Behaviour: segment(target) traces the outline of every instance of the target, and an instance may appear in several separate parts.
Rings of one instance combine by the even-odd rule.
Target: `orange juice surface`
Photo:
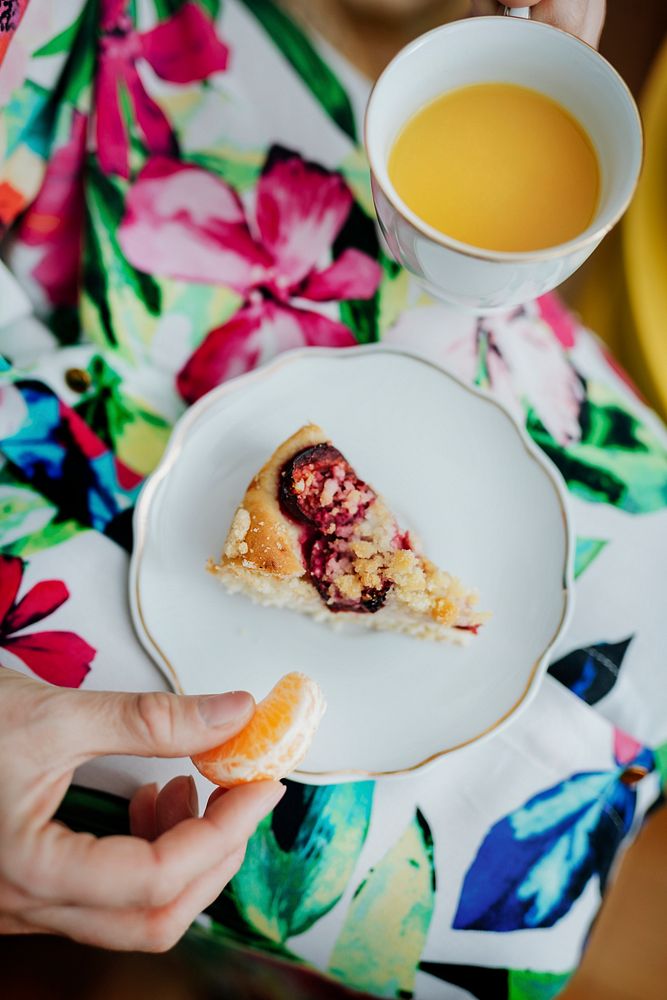
[[[480,248],[499,251],[526,252],[557,245],[575,237],[588,227],[597,209],[600,181],[597,157],[589,137],[572,115],[552,99],[525,87],[502,83],[486,83],[468,86],[445,93],[418,111],[401,130],[389,156],[389,176],[398,194],[409,208],[441,233]]]

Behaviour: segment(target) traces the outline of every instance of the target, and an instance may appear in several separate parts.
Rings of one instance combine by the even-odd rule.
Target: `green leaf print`
[[[216,19],[220,11],[222,3],[222,0],[196,0],[200,6],[208,13],[212,19]]]
[[[219,176],[237,191],[241,192],[249,189],[256,184],[266,157],[266,150],[248,150],[236,149],[230,146],[208,150],[204,152],[183,152],[182,157],[183,162],[189,162]]]
[[[153,2],[157,15],[160,20],[164,20],[172,16],[183,4],[186,0],[153,0]]]
[[[657,747],[654,751],[654,755],[657,771],[660,777],[661,784],[667,793],[667,742]]]
[[[367,300],[349,300],[340,302],[340,313],[341,321],[352,330],[356,339],[359,344],[365,344],[374,342],[378,340],[378,311],[377,296]]]
[[[76,106],[83,110],[89,110],[80,106],[83,98],[90,96],[90,87],[93,79],[97,54],[97,38],[99,11],[99,0],[87,0],[77,21],[68,30],[72,31],[67,50],[69,54],[57,85],[51,97],[55,109],[64,101]],[[43,50],[36,55],[51,54]],[[65,40],[60,36],[60,46]],[[56,38],[50,44],[56,43]]]
[[[118,255],[120,265],[148,310],[155,315],[159,315],[161,303],[159,287],[153,277],[132,267],[123,256],[115,235],[124,214],[124,193],[110,177],[96,168],[91,168],[87,175],[89,191],[98,211],[100,220],[109,234],[113,248]]]
[[[2,472],[2,483],[0,483],[0,550],[4,554],[26,557],[62,542],[83,530],[79,524],[73,521],[55,522],[56,509],[45,498],[29,487],[18,484],[11,472],[6,467]]]
[[[258,931],[244,918],[235,902],[233,886],[228,885],[221,895],[208,907],[206,911],[213,921],[211,928],[212,932],[223,939],[241,944],[291,961],[302,962],[301,958],[291,951],[285,943],[271,940]]]
[[[86,6],[92,6],[88,3],[82,10],[78,17],[66,28],[34,52],[33,57],[35,58],[51,56],[59,54],[66,53],[71,51],[78,32],[86,14]]]
[[[102,174],[92,156],[88,162],[85,175],[86,197],[86,218],[83,277],[82,327],[90,339],[98,340],[105,346],[118,347],[130,362],[136,362],[137,349],[149,341],[161,312],[161,289],[156,279],[132,267],[122,253],[116,235],[124,210],[125,181]]]
[[[144,404],[128,395],[124,390],[122,377],[100,356],[94,356],[87,369],[91,377],[91,388],[74,407],[86,422],[123,463],[142,475],[146,475],[154,469],[164,450],[171,430],[170,424],[158,414],[149,410]]]
[[[339,165],[339,169],[353,193],[356,201],[360,204],[369,216],[374,216],[375,212],[371,189],[369,165],[363,148],[354,146]]]
[[[61,346],[70,346],[79,342],[81,338],[81,328],[79,310],[75,305],[56,305],[49,314],[48,321],[49,329]]]
[[[14,542],[3,548],[4,554],[20,556],[26,558],[36,553],[64,542],[87,529],[75,520],[55,521],[50,522],[41,529]]]
[[[561,973],[539,972],[528,970],[519,970],[509,969],[508,974],[508,1000],[552,1000],[562,992],[572,976],[572,972]]]
[[[318,53],[305,33],[271,0],[241,0],[247,9],[254,15],[330,118],[356,143],[357,133],[354,113],[349,97],[340,82]]]
[[[178,11],[184,4],[187,0],[153,0],[154,6],[159,19],[164,20],[168,18]],[[221,0],[194,0],[212,19],[216,19],[219,13],[221,6]]]
[[[117,342],[107,298],[107,281],[104,254],[91,214],[87,211],[85,216],[84,229],[85,237],[83,259],[83,286],[90,301],[96,310],[103,340],[111,346],[115,346]]]
[[[407,303],[410,281],[410,273],[380,251],[380,262],[383,268],[384,276],[378,292],[378,321],[379,331],[381,335],[392,326],[404,310]]]
[[[332,908],[344,892],[366,837],[372,804],[374,785],[371,781],[317,787],[291,783],[281,807],[261,823],[249,843],[244,864],[232,883],[234,902],[245,921],[265,938],[278,943],[306,930]]]
[[[7,161],[21,145],[25,145],[36,155],[46,159],[50,150],[52,138],[47,112],[49,100],[49,92],[43,87],[28,79],[23,85],[15,89],[7,103],[3,108],[3,127],[5,131],[3,156]]]
[[[433,859],[433,842],[429,827],[421,813],[417,811],[414,818],[401,838],[370,872],[357,889],[332,954],[329,968],[333,975],[361,990],[388,997],[403,997],[412,995],[416,971],[423,950],[433,911],[435,892],[435,875]]]
[[[333,255],[335,259],[346,250],[352,248],[360,251],[377,260],[381,254],[374,222],[357,202],[353,202],[348,216],[333,245]],[[351,329],[359,343],[370,343],[379,340],[379,315],[380,287],[371,298],[365,299],[346,300],[339,303],[340,314],[342,322]]]
[[[578,579],[597,557],[607,544],[608,540],[604,539],[577,537],[576,542],[574,573],[575,579]]]
[[[625,408],[624,401],[603,383],[589,382],[587,386],[587,398],[583,405],[580,420],[582,428],[581,441],[564,446],[559,445],[547,432],[534,411],[529,411],[527,429],[535,441],[556,464],[573,493],[590,502],[606,502],[632,514],[650,513],[667,505],[667,450],[650,427]]]
[[[45,498],[31,489],[7,485],[0,485],[0,545],[3,549],[17,539],[42,527],[53,517],[54,509]]]
[[[407,301],[409,282],[409,273],[385,255],[377,248],[375,253],[384,271],[380,286],[370,299],[344,300],[339,303],[341,321],[351,329],[360,344],[371,343],[381,339],[382,334],[393,324],[404,309]]]

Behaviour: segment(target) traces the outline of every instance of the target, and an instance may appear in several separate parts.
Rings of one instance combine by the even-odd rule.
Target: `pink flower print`
[[[69,592],[63,581],[51,580],[38,582],[17,602],[17,597],[21,584],[25,567],[21,558],[2,555],[0,559],[0,649],[5,649],[19,659],[37,675],[50,683],[66,687],[79,687],[89,671],[97,651],[76,634],[68,631],[42,631],[25,633],[25,629],[49,616],[69,599]]]
[[[572,315],[557,295],[552,292],[544,295],[537,299],[535,303],[540,316],[550,327],[555,336],[564,348],[569,349],[575,346],[577,325]]]
[[[381,269],[377,261],[357,249],[347,248],[332,262],[331,249],[351,211],[354,197],[341,176],[284,149],[272,149],[256,190],[254,209],[248,212],[236,193],[224,181],[197,167],[179,164],[164,158],[155,158],[140,174],[127,196],[126,213],[119,230],[119,242],[128,260],[140,270],[188,281],[224,284],[243,296],[244,304],[230,320],[210,332],[176,378],[179,392],[190,404],[221,381],[249,370],[282,350],[300,346],[353,346],[356,342],[351,330],[338,320],[307,307],[307,303],[371,298],[381,281]]]
[[[69,140],[53,153],[47,167],[42,185],[36,198],[25,214],[20,224],[19,237],[26,245],[44,248],[44,253],[31,274],[44,290],[52,305],[75,305],[78,299],[84,210],[83,177],[86,143],[87,117],[74,109]]]
[[[37,4],[28,5],[28,0],[15,0],[8,2],[0,4],[0,107],[4,108],[9,102],[12,93],[25,83],[32,54],[55,34],[54,25],[56,14],[51,5]],[[20,23],[21,31],[17,31]]]
[[[622,765],[627,764],[634,760],[639,754],[644,746],[627,733],[622,730],[615,728],[613,735],[614,756],[617,762]]]
[[[2,65],[10,43],[15,39],[15,33],[24,14],[28,4],[28,0],[15,0],[15,4],[4,4],[3,8],[0,12],[3,14],[2,27],[0,31],[0,65]]]
[[[103,172],[129,177],[129,143],[121,108],[120,88],[124,87],[128,94],[138,128],[150,153],[173,154],[177,149],[170,124],[159,106],[146,92],[137,68],[137,61],[144,58],[160,79],[177,84],[197,82],[225,69],[228,61],[228,47],[218,39],[212,19],[194,2],[184,3],[172,16],[145,33],[137,31],[128,12],[129,0],[102,0],[101,19],[102,34],[100,48],[96,96],[96,134],[98,159]]]
[[[443,365],[467,382],[475,382],[478,373],[480,344],[485,340],[485,365],[489,388],[520,425],[525,423],[525,407],[530,406],[554,439],[564,446],[581,438],[579,415],[584,396],[583,384],[552,329],[521,310],[508,315],[489,316],[470,323],[469,331],[446,344],[441,356]]]
[[[584,397],[584,386],[555,334],[542,323],[536,322],[521,310],[508,316],[490,318],[483,321],[489,335],[489,353],[487,361],[492,386],[503,381],[522,406],[530,405],[550,435],[563,447],[580,440],[581,434],[579,416]]]

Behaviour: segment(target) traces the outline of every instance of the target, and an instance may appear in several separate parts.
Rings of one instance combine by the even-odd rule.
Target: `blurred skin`
[[[605,0],[510,0],[505,6],[494,3],[487,3],[473,2],[475,8],[474,13],[493,13],[504,6],[515,7],[531,6],[531,19],[548,23],[577,36],[591,45],[597,48],[604,23],[606,5]]]
[[[494,0],[469,0],[467,12],[464,0],[450,0],[451,14],[446,5],[442,16],[456,18],[470,14],[475,16],[502,13],[504,6],[517,7],[532,6],[531,17],[536,20],[546,22],[580,37],[589,44],[597,47],[605,18],[605,0],[512,0],[506,5],[498,3]],[[376,16],[408,18],[434,5],[434,0],[338,0],[345,6]]]
[[[242,864],[247,840],[260,820],[272,810],[286,790],[281,783],[261,782],[229,790],[215,789],[199,818],[195,784],[190,776],[175,777],[159,792],[155,785],[142,786],[134,795],[130,807],[131,836],[98,837],[72,832],[52,819],[70,783],[75,768],[94,757],[109,754],[167,757],[189,756],[226,741],[248,722],[254,711],[253,698],[245,692],[201,697],[180,697],[162,692],[138,694],[74,691],[50,687],[0,667],[0,933],[60,933],[87,944],[122,950],[164,951],[176,943],[197,915],[217,897]]]

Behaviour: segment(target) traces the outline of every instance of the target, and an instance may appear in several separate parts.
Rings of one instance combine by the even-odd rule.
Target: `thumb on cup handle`
[[[530,18],[530,5],[516,5],[512,3],[504,5],[503,15],[525,18]],[[538,0],[533,0],[533,2],[538,2]]]

